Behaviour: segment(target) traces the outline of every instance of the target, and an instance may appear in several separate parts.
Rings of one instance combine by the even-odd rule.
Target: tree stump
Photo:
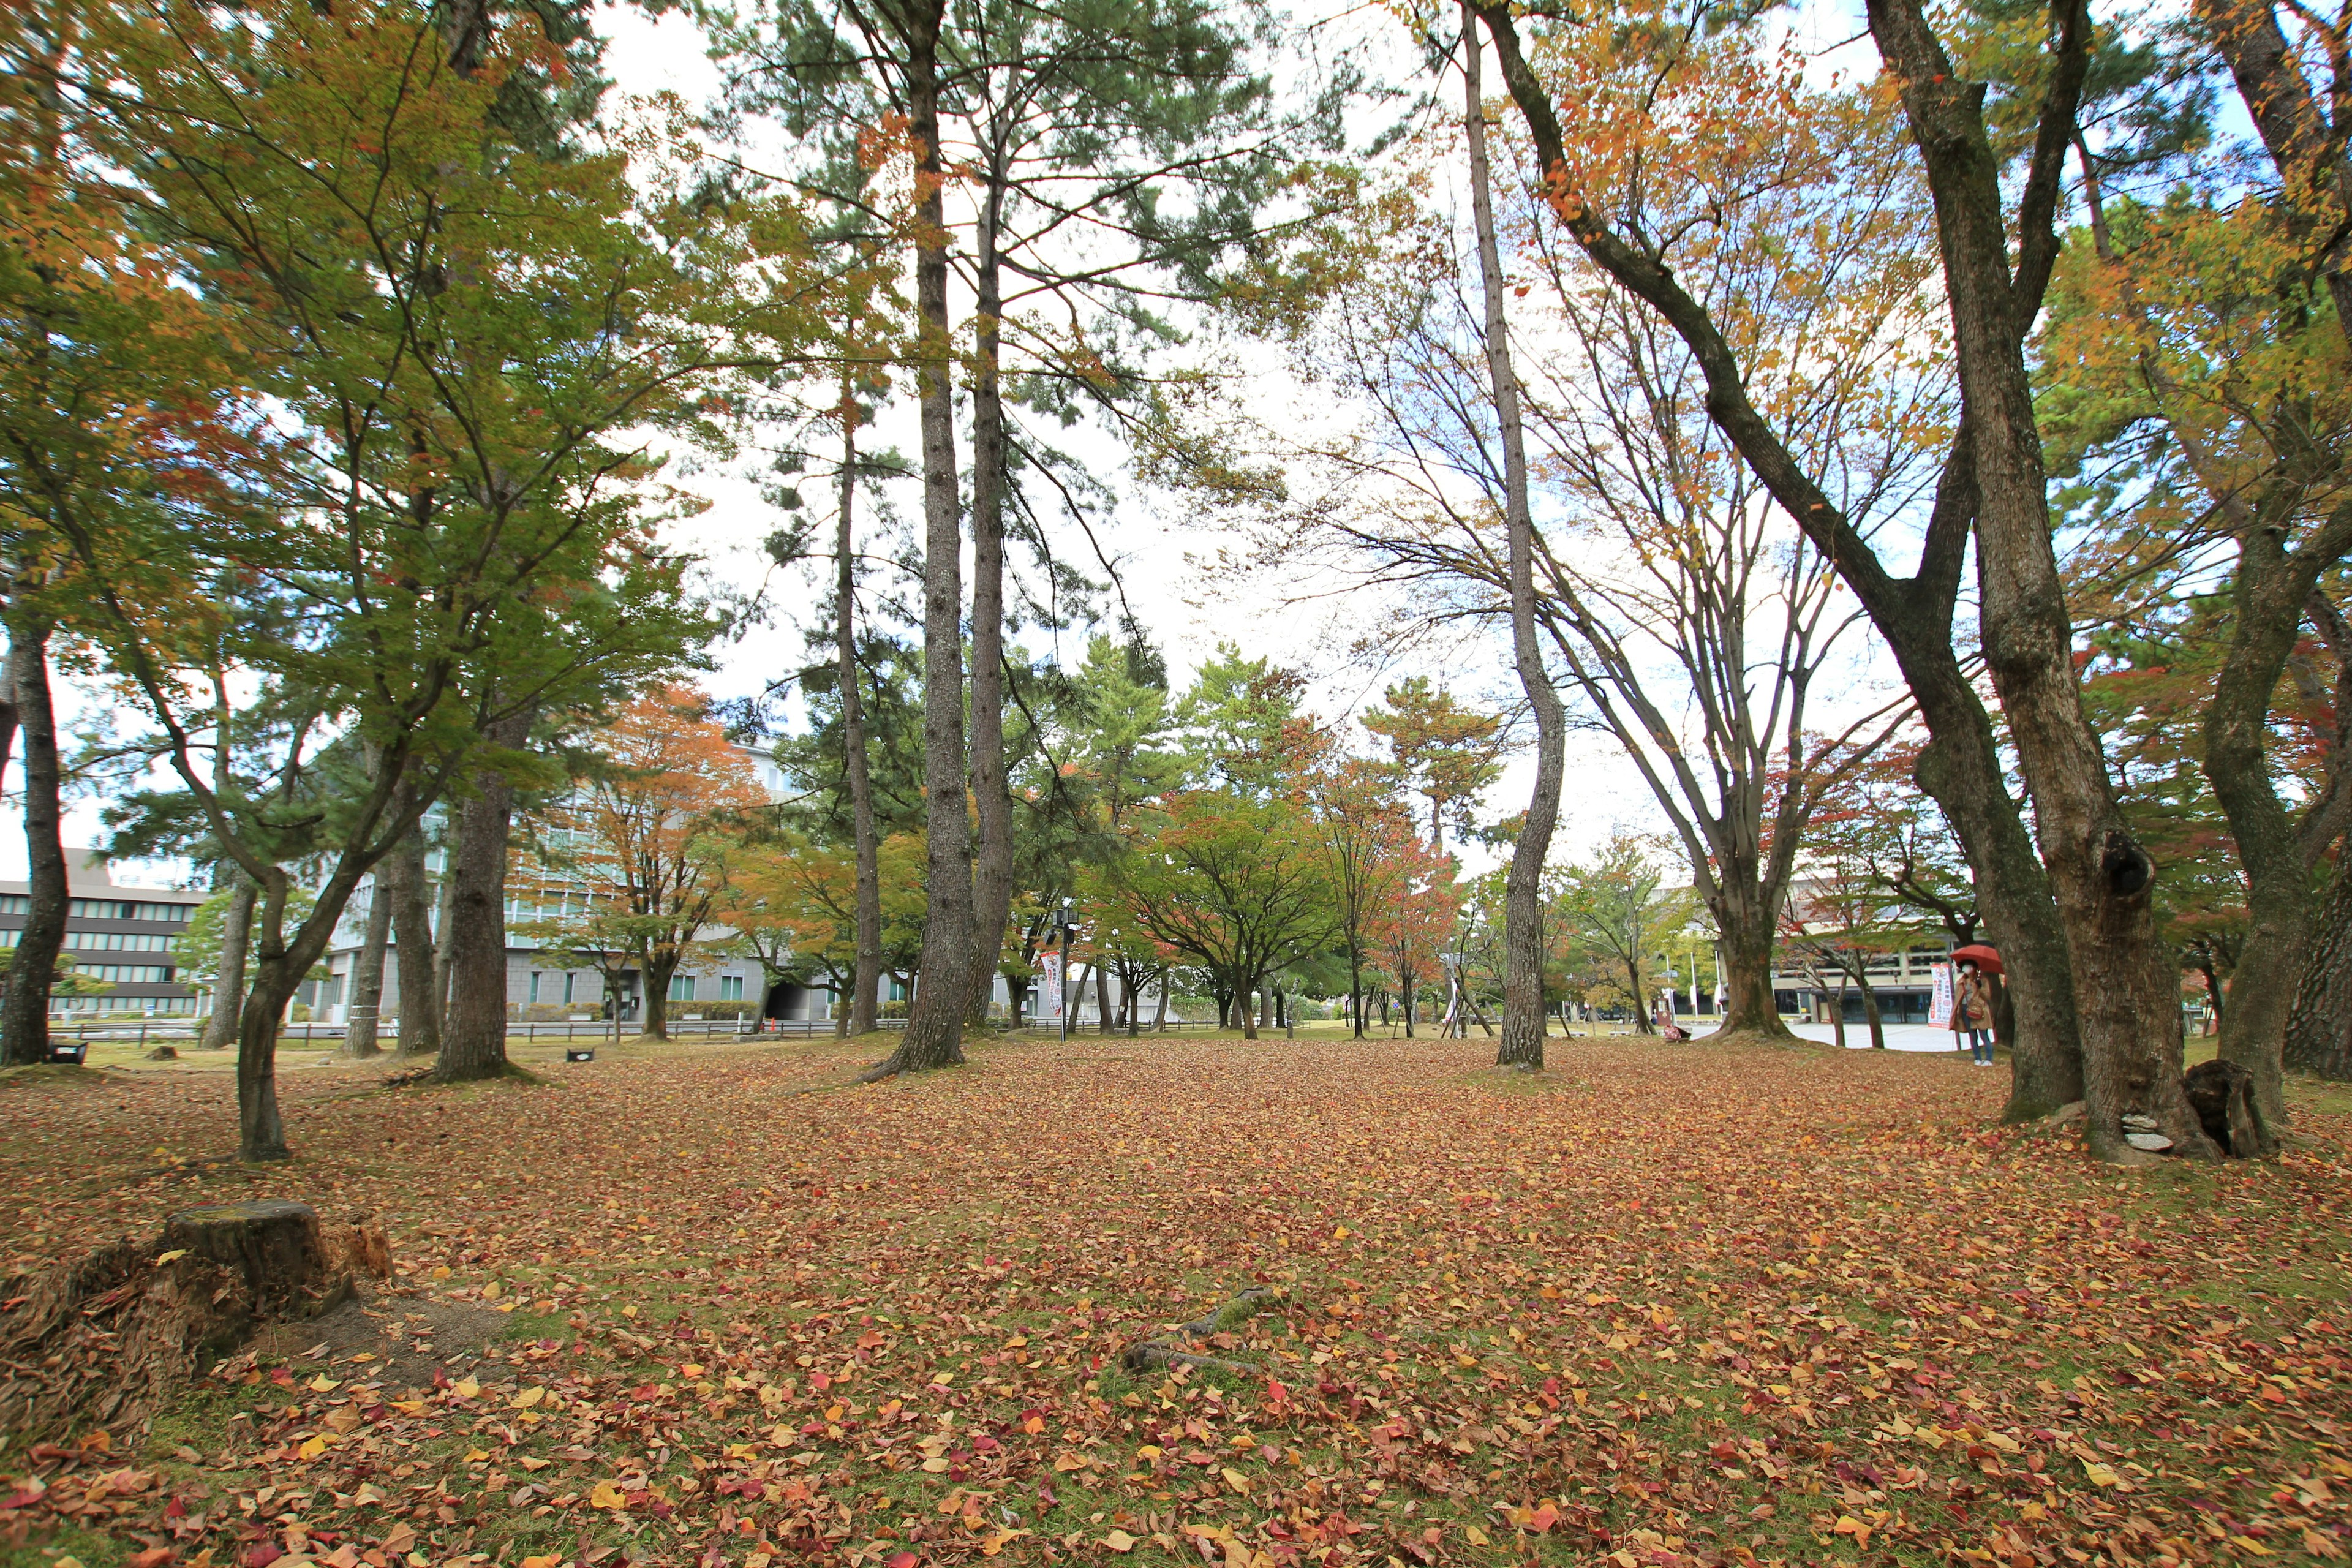
[[[274,1316],[308,1297],[332,1288],[316,1213],[309,1205],[283,1200],[263,1200],[188,1210],[168,1220],[161,1243],[165,1251],[183,1251],[243,1278],[256,1317]]]
[[[2252,1072],[2238,1063],[2216,1059],[2199,1064],[2185,1075],[2185,1090],[2207,1136],[2232,1158],[2251,1158],[2273,1154],[2278,1151],[2274,1135],[2265,1121],[2254,1095]]]

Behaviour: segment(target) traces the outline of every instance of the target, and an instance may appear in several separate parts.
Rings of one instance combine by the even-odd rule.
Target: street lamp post
[[[1066,1044],[1069,1035],[1069,953],[1074,927],[1071,912],[1072,900],[1066,898],[1055,913],[1060,942],[1062,962],[1058,977],[1057,1010],[1060,1026],[1060,1039]]]

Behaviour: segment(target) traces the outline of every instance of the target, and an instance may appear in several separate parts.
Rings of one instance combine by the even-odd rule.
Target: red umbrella
[[[1983,972],[1996,975],[2004,974],[2002,963],[1997,951],[1990,946],[1979,943],[1958,947],[1951,955],[1954,960],[1972,962]]]

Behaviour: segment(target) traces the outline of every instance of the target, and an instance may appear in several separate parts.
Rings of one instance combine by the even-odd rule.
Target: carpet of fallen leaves
[[[372,1352],[232,1359],[142,1436],[0,1450],[16,1561],[240,1568],[454,1563],[942,1564],[975,1562],[1290,1564],[2185,1563],[2334,1561],[2352,1548],[2352,1371],[2345,1330],[2352,1115],[2305,1107],[2294,1148],[2275,1164],[2116,1172],[2085,1164],[2070,1132],[1993,1128],[2004,1078],[1948,1058],[1559,1040],[1540,1079],[1496,1074],[1481,1042],[1091,1039],[980,1046],[971,1067],[922,1079],[847,1087],[857,1055],[831,1043],[711,1047],[545,1070],[548,1082],[384,1089],[382,1068],[297,1069],[284,1079],[295,1163],[260,1172],[212,1159],[231,1141],[228,1079],[177,1070],[0,1085],[0,1247],[22,1266],[234,1196],[299,1196],[332,1219],[373,1213],[394,1239],[394,1331],[429,1337],[436,1312],[499,1310],[506,1331],[404,1387]],[[1263,1371],[1121,1371],[1120,1352],[1255,1285],[1276,1293],[1203,1349]]]

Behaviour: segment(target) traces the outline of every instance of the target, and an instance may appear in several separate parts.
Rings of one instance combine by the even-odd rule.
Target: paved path
[[[1887,1024],[1884,1030],[1889,1050],[1954,1053],[1954,1035],[1948,1029],[1923,1025]],[[1794,1032],[1806,1038],[1830,1044],[1834,1039],[1834,1027],[1828,1024],[1796,1023],[1790,1026]],[[1849,1048],[1870,1048],[1870,1035],[1866,1025],[1857,1022],[1847,1025],[1847,1044]],[[1713,1030],[1711,1026],[1700,1035]]]

